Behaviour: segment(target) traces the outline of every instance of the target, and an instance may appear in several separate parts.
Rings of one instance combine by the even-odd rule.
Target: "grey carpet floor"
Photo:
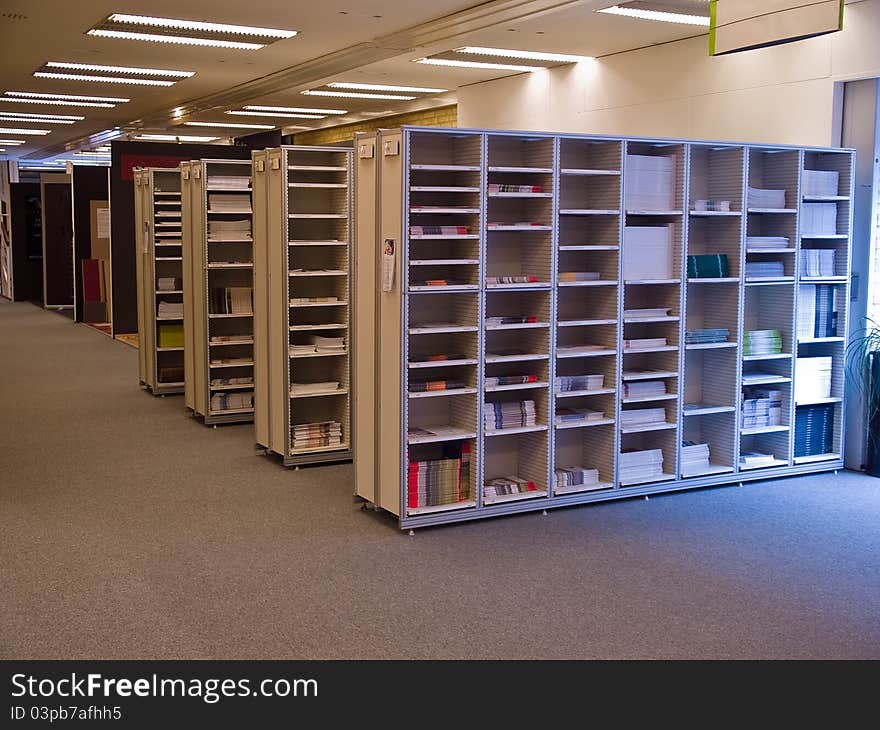
[[[0,578],[0,657],[15,658],[880,658],[880,481],[857,474],[818,475],[598,505],[419,531],[410,538],[386,515],[361,512],[353,501],[350,464],[292,471],[255,452],[250,425],[209,429],[187,416],[181,397],[155,398],[137,388],[137,350],[29,305],[0,303]]]

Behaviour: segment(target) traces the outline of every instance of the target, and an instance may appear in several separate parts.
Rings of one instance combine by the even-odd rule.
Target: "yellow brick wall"
[[[293,144],[300,145],[324,145],[351,141],[357,132],[371,131],[381,128],[394,128],[404,125],[450,127],[457,127],[457,105],[451,105],[432,109],[366,120],[360,122],[306,132],[294,135]]]

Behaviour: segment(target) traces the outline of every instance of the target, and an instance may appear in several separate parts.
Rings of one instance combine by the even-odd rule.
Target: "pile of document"
[[[345,341],[344,337],[330,337],[314,335],[311,340],[317,353],[344,353],[346,349]]]
[[[760,355],[778,354],[782,353],[782,338],[780,330],[759,330],[747,331],[744,333],[743,354],[747,356]]]
[[[213,413],[232,410],[241,410],[253,408],[253,392],[241,392],[237,391],[226,393],[216,393],[211,397],[210,408]]]
[[[240,356],[236,357],[228,356],[226,357],[212,357],[209,363],[213,366],[224,365],[237,365],[248,366],[253,364],[252,356]]]
[[[658,380],[646,380],[644,381],[628,381],[623,383],[624,398],[645,398],[666,395],[666,381]]]
[[[537,185],[503,184],[495,183],[490,183],[488,186],[488,191],[490,194],[495,193],[538,193],[542,192],[541,186]]]
[[[237,219],[227,220],[208,220],[208,241],[224,241],[251,240],[252,234],[251,219]]]
[[[796,374],[794,394],[796,403],[807,403],[831,397],[832,373],[832,356],[818,356],[816,357],[797,357],[796,362]]]
[[[747,236],[746,243],[747,249],[768,249],[789,248],[790,238],[782,236]]]
[[[183,302],[172,302],[163,300],[158,303],[158,317],[161,318],[166,317],[170,318],[173,317],[178,318],[183,316]]]
[[[234,386],[253,385],[253,376],[244,376],[242,377],[233,377],[213,378],[210,382],[211,387],[215,387],[217,388],[229,386]]]
[[[533,481],[526,480],[514,475],[489,479],[485,481],[483,489],[483,495],[485,500],[490,502],[500,496],[520,494],[530,492],[537,491],[537,487]]]
[[[604,375],[600,374],[593,374],[589,375],[557,376],[555,380],[556,386],[556,391],[561,393],[566,392],[595,390],[602,389],[604,382]]]
[[[772,260],[774,261],[745,261],[745,274],[747,278],[780,278],[785,276],[784,261]]]
[[[226,287],[224,288],[210,288],[209,293],[209,312],[213,314],[251,314],[253,311],[252,288],[248,287]]]
[[[697,330],[688,330],[685,334],[685,344],[706,344],[727,342],[729,334],[729,329],[725,328],[708,328]]]
[[[812,197],[835,196],[838,194],[839,179],[839,173],[834,171],[808,170],[804,169],[801,177],[802,193],[805,197]]]
[[[586,469],[581,466],[570,466],[568,467],[559,467],[554,470],[554,485],[556,489],[574,487],[588,487],[592,485],[598,486],[599,475],[597,469]]]
[[[673,268],[672,241],[673,229],[671,225],[662,226],[626,226],[624,230],[623,251],[622,258],[623,276],[625,280],[660,280],[673,278]]]
[[[810,284],[798,286],[798,325],[797,329],[798,339],[807,339],[833,337],[837,335],[838,312],[837,307],[837,286],[825,284],[814,285]]]
[[[686,260],[687,274],[688,278],[692,279],[713,278],[722,278],[729,277],[729,262],[726,254],[701,254],[699,255],[688,255]]]
[[[334,392],[338,390],[340,383],[337,381],[325,381],[323,382],[302,383],[292,382],[290,386],[290,395],[295,396],[316,395]]]
[[[561,356],[569,355],[586,354],[595,353],[593,352],[614,351],[609,346],[592,344],[583,344],[581,345],[557,346],[557,354]]]
[[[324,297],[295,297],[290,299],[289,302],[290,306],[298,306],[310,304],[325,303],[333,303],[340,302],[336,296],[326,296]]]
[[[530,315],[524,315],[520,316],[491,316],[485,318],[485,326],[497,326],[518,324],[537,323],[538,320],[536,316]],[[462,326],[450,322],[449,327]]]
[[[184,331],[183,324],[160,324],[158,327],[158,346],[161,348],[170,348],[175,347],[184,348]]]
[[[433,226],[412,225],[409,230],[411,236],[419,236],[430,235],[434,236],[447,235],[455,236],[460,235],[465,235],[469,233],[469,228],[466,226],[451,225]]]
[[[251,344],[253,341],[253,335],[249,334],[237,334],[235,335],[214,335],[210,337],[210,344]]]
[[[226,176],[216,175],[208,177],[207,182],[207,187],[211,189],[236,191],[241,190],[250,190],[251,184],[251,178],[247,176]]]
[[[624,319],[628,320],[647,319],[665,317],[669,315],[670,309],[668,308],[642,308],[638,309],[625,309],[623,313]]]
[[[488,376],[484,380],[485,387],[488,388],[502,386],[526,384],[539,382],[536,374],[527,374],[525,375]]]
[[[675,209],[675,179],[676,159],[674,155],[661,156],[629,154],[626,160],[626,175],[624,179],[624,189],[625,207],[627,211],[671,211]]]
[[[568,283],[572,282],[595,281],[600,279],[600,272],[559,272],[559,281]]]
[[[251,212],[251,199],[250,194],[241,194],[237,193],[231,194],[208,194],[208,210],[211,212]]]
[[[775,466],[775,459],[774,455],[761,452],[748,452],[740,454],[739,463],[741,468],[754,468],[771,466]]]
[[[801,207],[800,220],[801,236],[817,235],[833,235],[837,233],[837,203],[803,203]]]
[[[531,427],[536,425],[536,413],[534,400],[527,400],[519,402],[484,403],[484,426],[487,431],[494,431],[513,428]]]
[[[783,189],[762,189],[749,186],[747,193],[747,208],[770,209],[784,209],[786,204],[786,191]]]
[[[539,283],[539,277],[532,275],[507,275],[505,276],[486,276],[486,285],[489,286],[507,284],[526,284]]]
[[[639,339],[623,339],[624,349],[633,351],[638,350],[644,350],[658,348],[667,346],[667,338],[641,338]]]
[[[794,454],[796,457],[817,455],[831,453],[833,448],[834,405],[821,405],[801,406],[796,409],[795,424]]]
[[[173,277],[159,277],[157,283],[157,290],[162,291],[173,291],[182,290],[182,279]]]
[[[663,476],[663,454],[661,449],[648,449],[650,450],[622,451],[619,455],[619,478],[622,483],[647,482]]]
[[[708,444],[685,440],[682,442],[680,471],[682,476],[686,477],[704,473],[710,468],[710,452]]]
[[[699,199],[694,202],[693,210],[697,212],[730,212],[730,200],[716,199]]]
[[[802,276],[834,276],[835,272],[835,249],[805,249],[801,249],[800,259]]]
[[[604,412],[587,409],[575,408],[557,407],[555,414],[555,423],[562,424],[576,422],[601,420],[604,419]]]
[[[442,458],[409,462],[407,482],[407,507],[414,508],[456,503],[467,499],[470,494],[470,445],[468,441],[444,443]]]
[[[292,450],[338,446],[342,444],[342,432],[340,422],[332,421],[317,422],[294,425],[292,429]]]
[[[463,389],[467,387],[465,382],[459,379],[451,378],[446,379],[424,380],[409,380],[408,389],[410,393],[429,392]]]
[[[759,388],[752,388],[750,393],[744,390],[742,404],[742,429],[761,428],[782,425],[782,391]]]
[[[664,408],[640,408],[631,410],[623,410],[620,414],[620,428],[627,429],[666,423],[666,412]]]

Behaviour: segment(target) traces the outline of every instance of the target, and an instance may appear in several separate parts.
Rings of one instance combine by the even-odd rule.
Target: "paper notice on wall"
[[[395,259],[395,241],[392,239],[385,239],[383,246],[382,263],[382,291],[387,293],[393,290],[394,281]]]
[[[102,239],[110,239],[110,210],[108,206],[107,208],[98,208],[96,212],[96,220],[97,238]]]

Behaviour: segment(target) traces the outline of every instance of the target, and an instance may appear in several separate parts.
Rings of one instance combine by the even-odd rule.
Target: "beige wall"
[[[820,145],[835,144],[835,82],[880,75],[880,0],[866,0],[846,5],[843,32],[777,47],[712,58],[708,56],[708,36],[704,36],[601,58],[594,63],[570,65],[465,87],[459,90],[458,122],[461,127],[520,129]]]
[[[455,105],[452,105],[374,119],[307,132],[299,133],[294,136],[294,144],[301,145],[324,145],[352,141],[356,132],[372,131],[382,128],[394,128],[405,125],[453,127],[457,126],[457,110]]]

